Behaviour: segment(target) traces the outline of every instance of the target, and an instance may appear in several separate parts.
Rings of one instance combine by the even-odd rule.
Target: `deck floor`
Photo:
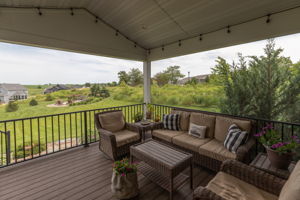
[[[110,191],[110,185],[112,170],[112,161],[106,159],[102,153],[98,149],[98,144],[92,144],[89,148],[79,147],[73,149],[36,159],[12,166],[0,169],[0,200],[12,199],[16,200],[20,199],[25,200],[68,199],[72,200],[83,199],[114,200]],[[139,174],[139,179],[140,195],[137,199],[144,199],[167,200],[169,196],[167,191],[164,190],[144,177],[143,175]],[[205,185],[214,177],[213,173],[195,166],[194,173],[194,187],[201,185]],[[192,199],[192,193],[188,181],[175,192],[174,199],[179,200],[188,199]]]

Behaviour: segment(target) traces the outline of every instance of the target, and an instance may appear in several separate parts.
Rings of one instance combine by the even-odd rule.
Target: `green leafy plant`
[[[38,104],[37,100],[35,99],[31,99],[29,103],[30,106],[37,106]]]
[[[55,99],[49,94],[47,94],[45,100],[46,101],[53,101]]]
[[[280,135],[274,128],[271,124],[266,125],[268,126],[263,127],[261,131],[258,133],[254,135],[254,136],[258,138],[259,142],[271,149],[280,153],[288,153],[295,152],[298,147],[299,149],[300,145],[300,139],[296,136],[292,136],[288,139],[284,141],[282,140]]]
[[[141,121],[143,118],[143,114],[141,113],[136,113],[134,116],[134,121],[137,122]]]
[[[129,158],[125,158],[119,161],[115,161],[113,166],[113,170],[117,175],[126,176],[127,174],[134,173],[137,171],[137,163],[130,163],[128,159]]]
[[[18,110],[19,109],[19,105],[15,102],[14,101],[10,101],[7,105],[5,109],[6,109],[6,112],[14,112]]]

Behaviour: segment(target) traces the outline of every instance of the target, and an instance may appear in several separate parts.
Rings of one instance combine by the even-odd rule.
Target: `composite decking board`
[[[18,187],[22,188],[22,186],[26,186],[29,181],[33,186],[36,182],[37,183],[40,185],[41,185],[41,180],[42,182],[46,180],[48,182],[52,181],[54,179],[63,179],[64,177],[69,175],[69,173],[66,169],[74,167],[74,164],[71,162],[67,163],[66,162],[65,166],[59,167],[59,168],[55,166],[55,169],[53,173],[53,169],[47,169],[43,171],[39,172],[35,172],[35,171],[28,175],[30,176],[26,178],[17,178],[21,180],[20,181],[16,180],[15,181],[14,185]],[[96,163],[92,161],[88,161],[88,162],[80,164],[81,165],[76,165],[76,170],[73,170],[72,173],[80,173],[81,170],[83,174],[84,172],[85,174],[85,169],[86,167],[90,167],[90,169],[93,169],[93,167],[95,164]],[[41,176],[40,175],[41,173],[45,173],[46,170],[50,170],[52,172],[50,173],[46,173],[45,175]],[[103,164],[106,164],[104,163],[108,161],[102,160]],[[4,189],[8,186],[4,187],[1,187]],[[0,193],[1,195],[1,190]]]
[[[6,168],[0,169],[0,196],[0,200],[13,199],[32,200],[37,199],[41,200],[52,199],[68,199],[72,200],[81,199],[116,200],[111,194],[110,189],[112,165],[112,161],[106,159],[103,154],[99,151],[97,144],[92,144],[89,148],[80,147],[47,156]],[[169,197],[168,192],[145,177],[142,174],[138,173],[140,191],[140,195],[134,199],[145,200],[167,200]],[[213,173],[198,167],[194,167],[194,188],[200,185],[205,186],[209,180],[213,178]],[[189,180],[174,193],[174,200],[184,199],[188,200],[192,200],[192,191],[189,187]],[[1,194],[7,194],[2,197]]]

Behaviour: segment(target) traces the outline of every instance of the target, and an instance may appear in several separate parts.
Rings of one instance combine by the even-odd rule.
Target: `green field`
[[[47,148],[49,153],[54,150],[49,147],[53,144],[61,143],[58,148],[67,148],[71,146],[70,142],[72,141],[72,146],[83,143],[84,138],[84,113],[71,114],[49,117],[36,118],[4,123],[0,122],[0,130],[11,130],[11,139],[12,157],[22,158],[24,154],[30,157],[32,149],[34,156],[40,151],[44,152]],[[143,90],[142,86],[132,87],[123,84],[123,86],[109,87],[110,97],[104,99],[98,102],[82,105],[62,107],[46,107],[50,104],[53,104],[59,100],[63,101],[67,101],[68,97],[74,95],[81,95],[88,96],[90,92],[89,88],[82,89],[68,90],[55,92],[50,95],[54,98],[52,101],[46,101],[46,95],[41,94],[45,87],[35,86],[27,86],[30,95],[29,99],[17,102],[19,106],[18,110],[14,112],[6,112],[5,105],[0,105],[0,121],[13,119],[19,119],[40,116],[96,109],[135,104],[143,102]],[[183,86],[173,85],[168,85],[161,87],[153,84],[152,91],[152,99],[153,103],[191,108],[212,111],[218,111],[218,106],[221,87],[207,84],[199,84],[194,86],[188,85]],[[87,126],[89,141],[93,141],[97,139],[97,133],[94,126],[94,112],[87,112],[87,119],[88,122]],[[38,106],[29,106],[29,102],[34,97],[38,102]],[[0,152],[5,153],[3,136],[0,143]],[[134,112],[130,112],[130,116],[142,111],[141,107],[134,109]],[[129,115],[128,109],[123,112]],[[69,140],[69,143],[64,143],[65,140]],[[33,142],[33,148],[30,146]],[[130,121],[134,120],[131,117]],[[17,149],[15,153],[14,149]]]

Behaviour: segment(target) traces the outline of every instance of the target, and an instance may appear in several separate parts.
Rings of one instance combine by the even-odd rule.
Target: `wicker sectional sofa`
[[[249,135],[250,136],[245,144],[239,147],[237,153],[235,154],[226,149],[223,144],[227,134],[229,126],[234,123],[239,126],[242,130],[247,130],[250,134],[253,127],[253,122],[246,120],[219,115],[214,114],[197,112],[186,110],[174,110],[170,113],[175,113],[180,115],[180,131],[176,131],[163,129],[163,123],[160,128],[153,131],[152,134],[152,138],[175,146],[193,154],[194,162],[199,165],[210,169],[217,172],[220,168],[222,162],[228,159],[233,159],[244,162],[249,162],[250,151],[256,141]],[[201,139],[188,135],[189,125],[191,123],[207,127],[205,139]]]

